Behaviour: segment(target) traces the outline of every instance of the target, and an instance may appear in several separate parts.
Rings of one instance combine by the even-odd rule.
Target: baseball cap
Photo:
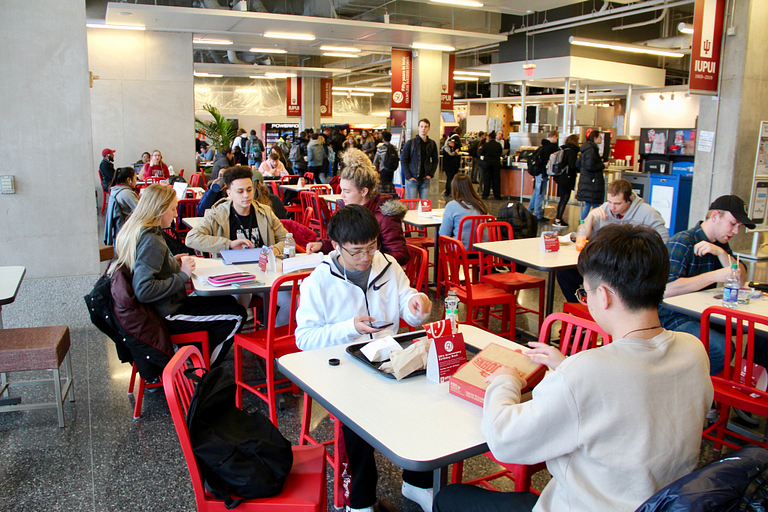
[[[106,148],[107,149],[103,149],[102,153],[102,157],[105,157],[109,154],[115,153],[115,150],[110,149]]]
[[[750,229],[755,229],[756,225],[752,223],[745,209],[745,203],[740,197],[733,195],[726,195],[718,197],[709,207],[709,210],[721,210],[730,212],[736,220]]]
[[[264,182],[264,178],[262,174],[259,170],[254,169],[253,172],[253,181],[258,181],[262,183]]]

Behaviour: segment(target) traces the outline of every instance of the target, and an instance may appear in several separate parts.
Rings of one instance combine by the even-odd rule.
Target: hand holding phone
[[[393,325],[393,322],[382,321],[374,320],[375,321],[368,322],[368,325],[373,328],[378,329],[383,329],[392,325]]]

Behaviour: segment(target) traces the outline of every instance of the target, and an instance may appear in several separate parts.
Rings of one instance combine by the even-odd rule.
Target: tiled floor
[[[0,511],[97,511],[120,510],[145,511],[195,511],[195,501],[186,466],[162,392],[146,392],[142,415],[137,421],[132,419],[133,398],[126,395],[131,368],[118,362],[112,341],[94,328],[72,332],[72,357],[75,376],[76,402],[65,404],[66,427],[59,430],[54,409],[0,414]],[[388,500],[406,512],[418,512],[421,508],[400,496],[400,470],[379,456],[379,497]],[[300,424],[301,398],[288,395],[284,408],[279,414],[280,429],[289,440],[296,444]],[[465,479],[490,472],[493,465],[480,455],[465,464]],[[332,426],[323,410],[318,407],[313,416],[317,435],[330,435]],[[25,403],[45,398],[45,391],[28,388],[22,392]],[[246,405],[267,414],[266,404],[246,395]],[[534,484],[540,488],[547,482],[546,471],[535,476]],[[710,461],[714,456],[710,447],[705,445],[702,451],[703,460]],[[535,304],[535,292],[521,295],[523,303]],[[576,207],[569,207],[568,216],[570,222],[577,222]],[[332,474],[329,469],[329,511],[333,510],[331,488]],[[517,326],[528,330],[535,328],[521,317]],[[562,297],[558,290],[554,311],[562,310]],[[442,301],[434,305],[434,318],[441,317]],[[495,214],[502,202],[490,201],[490,211]],[[224,365],[232,371],[231,353]],[[256,371],[254,361],[249,359],[246,364]],[[433,201],[439,200],[433,185]],[[503,483],[502,487],[511,491],[511,484]]]

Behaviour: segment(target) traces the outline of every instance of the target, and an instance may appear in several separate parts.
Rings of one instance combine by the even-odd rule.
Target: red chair
[[[478,264],[480,255],[479,251],[474,250],[474,244],[478,241],[483,241],[483,239],[476,240],[477,230],[480,225],[487,222],[492,222],[496,220],[492,215],[468,215],[463,217],[459,225],[458,235],[457,236],[458,240],[463,241],[465,232],[469,232],[469,245],[465,247],[469,260],[472,264],[473,274],[473,281],[477,282],[479,278],[479,268]]]
[[[406,242],[415,245],[425,248],[433,247],[435,242],[434,238],[427,236],[427,228],[423,227],[421,228],[405,223],[403,233],[406,238]],[[417,211],[421,199],[400,199],[408,208],[408,210]]]
[[[560,352],[566,355],[571,355],[589,348],[593,348],[590,340],[597,334],[603,335],[604,343],[611,343],[611,338],[598,325],[593,322],[561,313],[555,313],[548,316],[541,327],[539,341],[548,343],[553,326],[556,322],[561,322],[561,331]],[[514,492],[532,492],[540,494],[537,490],[531,488],[531,476],[547,467],[544,462],[530,465],[503,463],[497,460],[490,451],[485,453],[485,456],[502,466],[502,470],[470,480],[463,481],[463,461],[453,464],[452,483],[461,483],[471,485],[482,485],[488,489],[498,491],[499,489],[489,482],[502,477],[510,478],[515,484]]]
[[[714,441],[714,449],[719,451],[723,445],[736,449],[742,447],[725,439],[725,435],[753,444],[768,448],[768,443],[750,438],[727,429],[731,407],[764,417],[768,416],[768,393],[756,387],[757,371],[761,369],[754,361],[754,353],[755,333],[757,326],[768,328],[768,318],[763,316],[720,306],[712,306],[704,310],[701,317],[701,333],[700,338],[709,353],[710,317],[716,315],[725,317],[725,349],[724,359],[726,363],[734,361],[733,365],[725,363],[723,371],[711,378],[714,388],[714,400],[719,406],[719,419],[702,433],[702,437]]]
[[[304,211],[303,216],[302,225],[310,229],[311,229],[310,225],[309,225],[312,220],[313,216],[314,210],[313,208],[308,206]]]
[[[190,177],[189,186],[192,187],[199,187],[201,173],[193,173]]]
[[[103,199],[100,214],[103,216],[108,203],[109,192],[109,189],[106,190],[102,189],[103,193]],[[100,171],[98,171],[100,180],[100,183],[104,183],[102,175]]]
[[[145,177],[145,183],[148,185],[154,184],[158,184],[167,179],[163,176],[151,176],[149,177]]]
[[[401,200],[403,199],[405,194],[405,190],[404,187],[395,185],[394,188],[398,196]]]
[[[309,190],[312,191],[317,192],[318,195],[329,195],[333,194],[333,190],[331,186],[327,184],[313,184],[309,186]]]
[[[334,423],[334,434],[331,440],[323,441],[319,441],[309,433],[313,400],[310,396],[305,393],[304,398],[301,429],[299,439],[299,445],[309,445],[322,446],[324,449],[327,463],[333,468],[334,476],[333,486],[334,492],[334,507],[338,510],[344,508],[344,502],[343,497],[344,489],[342,477],[342,473],[341,460],[338,441],[341,435],[341,430],[342,424],[340,420],[329,413],[329,417]],[[328,450],[332,447],[332,453]]]
[[[314,172],[305,172],[303,176],[303,179],[304,177],[306,183],[310,184],[314,183],[315,179]]]
[[[478,252],[479,262],[479,281],[502,289],[508,293],[516,294],[521,290],[538,288],[538,294],[539,300],[538,311],[521,306],[518,301],[516,314],[532,313],[538,315],[538,324],[537,329],[541,329],[544,317],[545,283],[544,279],[515,271],[515,264],[489,254]],[[502,232],[505,228],[511,240],[512,236],[512,229],[510,224],[506,222],[493,221],[477,224],[475,240],[486,240],[490,242],[503,240]]]
[[[223,501],[215,499],[204,487],[202,474],[193,450],[186,420],[186,416],[195,388],[195,383],[183,373],[188,367],[197,368],[196,373],[201,376],[204,372],[201,367],[208,367],[198,351],[193,347],[184,347],[178,351],[165,368],[163,374],[164,389],[166,398],[193,484],[197,508],[199,512],[216,511],[223,512],[227,510]],[[320,512],[326,510],[326,466],[323,447],[314,446],[293,446],[293,465],[280,494],[267,498],[245,500],[236,509],[245,511],[260,512],[284,511],[289,512]]]
[[[470,266],[463,244],[459,240],[441,235],[438,239],[439,247],[439,264],[446,283],[447,290],[455,290],[461,302],[465,304],[467,310],[465,323],[479,327],[490,332],[489,323],[490,317],[498,318],[502,322],[500,335],[514,340],[515,334],[514,315],[510,315],[510,309],[516,307],[517,296],[485,283],[472,283],[469,278]],[[501,308],[501,314],[492,308],[497,306]],[[482,309],[483,315],[479,316]]]
[[[282,199],[281,189],[280,189],[276,180],[270,180],[268,183],[270,186],[273,194],[276,195]]]
[[[308,227],[316,231],[322,239],[327,238],[327,224],[331,214],[326,202],[314,191],[306,191],[302,190],[299,195],[302,209],[305,213],[308,208],[312,208],[312,216],[307,224],[306,218],[303,223]]]
[[[298,390],[287,378],[275,380],[274,360],[284,355],[299,351],[295,339],[295,315],[298,304],[300,282],[309,275],[309,271],[282,275],[274,281],[270,290],[268,319],[275,319],[277,311],[277,294],[281,286],[289,286],[291,295],[290,316],[288,325],[276,328],[273,321],[269,322],[266,330],[236,334],[234,339],[236,396],[236,405],[242,409],[243,399],[243,390],[247,390],[268,403],[270,419],[276,427],[278,426],[276,402],[276,394]],[[255,386],[248,383],[243,379],[243,353],[244,349],[261,357],[266,361],[266,382]],[[291,384],[277,390],[277,384]]]
[[[200,344],[206,367],[210,367],[210,356],[208,336],[208,331],[198,331],[190,333],[171,335],[171,343],[178,345]],[[162,382],[147,384],[146,380],[139,376],[138,388],[135,397],[133,419],[140,419],[143,400],[144,390],[163,386]],[[134,386],[137,374],[137,367],[133,362],[131,376],[129,386],[128,395],[132,395],[134,391]]]
[[[184,175],[184,171],[185,171],[182,167],[179,172],[179,176],[183,177]]]
[[[285,206],[287,214],[293,213],[294,217],[293,221],[294,220],[301,223],[302,221],[302,215],[304,208],[299,204],[294,203]],[[300,177],[297,175],[290,175],[286,176],[283,176],[280,181],[280,185],[291,184],[296,184]],[[279,194],[280,199],[284,201],[284,189],[279,188],[280,193]],[[292,200],[296,202],[296,199]]]
[[[200,199],[198,198],[193,198],[191,199],[182,199],[178,200],[176,225],[177,231],[182,238],[182,242],[185,238],[185,235],[192,229],[183,223],[183,219],[189,217],[197,217],[197,209]]]
[[[408,277],[411,287],[417,290],[427,293],[427,287],[428,253],[425,249],[409,244],[405,244],[409,255],[409,260],[403,269]],[[414,331],[415,327],[411,326],[401,318],[399,328],[409,328],[410,331]]]

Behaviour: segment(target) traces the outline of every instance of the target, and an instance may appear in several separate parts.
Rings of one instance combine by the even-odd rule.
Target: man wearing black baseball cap
[[[736,195],[726,195],[718,198],[711,204],[705,220],[691,229],[676,233],[667,244],[670,257],[670,273],[664,297],[672,297],[705,289],[713,288],[719,283],[724,283],[729,276],[731,264],[734,260],[728,241],[738,233],[741,224],[753,230],[755,226],[748,217],[743,200]],[[662,325],[665,329],[691,333],[698,337],[701,329],[699,320],[661,307],[659,311]],[[724,363],[724,334],[711,329],[710,334],[710,374],[715,375],[722,371]],[[755,363],[768,367],[768,341],[756,339],[755,350]],[[740,268],[742,285],[745,280],[746,274],[745,268]]]

